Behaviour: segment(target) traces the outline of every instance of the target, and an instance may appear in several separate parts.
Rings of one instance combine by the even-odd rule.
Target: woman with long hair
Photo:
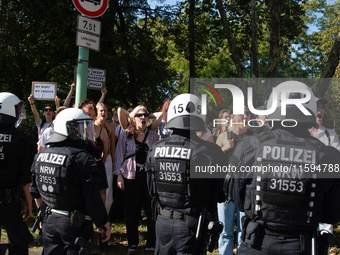
[[[35,119],[36,125],[38,129],[38,140],[40,139],[41,135],[45,129],[49,127],[53,127],[53,122],[55,114],[53,107],[49,105],[45,105],[43,109],[42,117],[40,118],[39,114],[35,106],[34,102],[34,98],[32,94],[28,97],[28,100]],[[59,107],[59,103],[60,99],[56,96],[55,99],[56,108],[58,109]]]
[[[124,191],[124,203],[127,233],[129,249],[128,252],[136,251],[139,241],[138,228],[142,203],[147,216],[147,226],[148,232],[146,250],[153,250],[155,245],[155,223],[152,218],[151,201],[147,186],[145,170],[143,166],[146,160],[147,154],[149,150],[158,139],[158,133],[152,130],[151,126],[147,126],[150,116],[145,106],[139,105],[129,114],[130,119],[129,124],[126,129],[122,133],[119,138],[116,149],[116,157],[114,174],[118,175],[117,182],[117,186]],[[155,113],[159,118],[160,121],[163,113]],[[121,114],[121,108],[119,108],[117,113]],[[154,127],[156,131],[158,128]]]
[[[104,161],[107,179],[108,181],[108,187],[106,190],[106,197],[105,206],[107,210],[108,214],[109,213],[111,206],[113,202],[113,192],[112,188],[113,176],[113,163],[115,160],[115,127],[113,123],[110,123],[106,121],[106,120],[108,116],[108,109],[106,105],[102,103],[98,103],[100,104],[97,104],[97,118],[95,122],[95,125],[106,130],[108,135],[108,152],[107,156],[106,161]]]
[[[217,124],[216,127],[214,127],[212,132],[215,143],[217,139],[220,134],[226,131],[227,131],[229,123],[231,117],[231,113],[230,110],[226,109],[222,109],[219,113],[218,115],[218,119],[221,120],[225,120],[225,123],[221,124]]]

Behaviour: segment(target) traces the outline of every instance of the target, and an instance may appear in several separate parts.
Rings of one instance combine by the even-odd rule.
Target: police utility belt
[[[199,215],[190,215],[186,214],[173,210],[164,209],[158,206],[158,210],[157,211],[159,215],[165,216],[172,219],[181,219],[185,220],[190,219],[198,219]]]
[[[301,235],[306,236],[313,234],[313,228],[309,227],[290,226],[280,225],[278,224],[260,221],[254,221],[249,218],[244,218],[242,233],[241,237],[242,241],[246,242],[250,240],[252,235],[262,235],[261,234],[276,236],[284,238],[301,238]]]
[[[85,221],[85,220],[90,221],[92,220],[91,217],[80,211],[76,210],[75,210],[72,212],[67,211],[65,210],[61,210],[57,209],[47,208],[47,215],[49,214],[63,216],[70,218],[70,222],[71,226],[75,227],[79,227],[82,226]]]

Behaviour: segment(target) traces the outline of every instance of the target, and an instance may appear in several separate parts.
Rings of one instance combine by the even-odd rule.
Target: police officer
[[[7,231],[9,242],[9,254],[28,254],[28,242],[32,240],[32,236],[24,222],[30,215],[32,211],[32,198],[29,192],[29,188],[31,181],[30,167],[35,153],[36,147],[33,142],[25,133],[21,132],[16,129],[19,125],[22,119],[26,118],[23,102],[15,95],[4,91],[0,95],[0,224]],[[26,201],[21,212],[21,202],[19,198],[20,191],[19,188],[21,184],[23,187]]]
[[[54,132],[47,142],[51,146],[36,155],[31,169],[33,182],[30,191],[33,197],[37,199],[41,198],[45,206],[42,206],[43,220],[43,229],[44,253],[49,254],[77,254],[83,251],[88,253],[83,254],[90,254],[92,236],[93,232],[92,220],[102,233],[103,243],[109,240],[111,232],[105,207],[101,198],[98,186],[99,176],[96,161],[91,155],[86,152],[87,143],[93,141],[94,137],[93,123],[90,117],[81,109],[70,108],[63,111],[57,116],[54,126]]]
[[[282,97],[277,99],[278,103],[276,110],[268,117],[276,120],[271,131],[262,133],[257,136],[251,136],[247,138],[237,146],[230,160],[230,164],[235,168],[232,175],[227,175],[225,182],[225,190],[228,196],[240,210],[245,212],[243,223],[242,242],[236,254],[315,254],[315,231],[319,221],[335,224],[340,218],[340,207],[338,200],[340,193],[339,179],[327,179],[317,170],[319,166],[339,167],[339,152],[332,147],[323,145],[320,141],[310,136],[308,129],[317,125],[315,119],[316,105],[314,95],[306,85],[300,82],[291,81],[283,83],[276,87],[276,91],[288,99],[292,99],[298,106],[294,104],[285,106],[287,115],[282,115],[281,108]],[[304,107],[310,114],[308,115],[302,112]],[[295,93],[295,91],[303,91],[303,93]],[[307,95],[311,94],[310,100]]]
[[[209,179],[194,179],[190,177],[190,165],[210,166],[218,164],[223,165],[223,153],[217,145],[202,140],[196,135],[196,131],[205,130],[204,123],[204,117],[201,113],[201,101],[197,96],[190,94],[181,94],[172,100],[167,113],[167,123],[166,127],[173,130],[171,137],[165,138],[155,143],[149,152],[145,166],[147,171],[149,191],[153,198],[156,220],[156,241],[155,254],[205,254],[206,227],[209,213],[216,213],[216,205],[219,198],[223,201],[223,180]],[[217,241],[219,233],[217,234],[215,241]]]

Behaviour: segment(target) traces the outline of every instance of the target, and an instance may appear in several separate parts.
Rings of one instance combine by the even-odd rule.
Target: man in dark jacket
[[[340,186],[337,178],[340,161],[340,153],[332,147],[326,146],[316,139],[310,136],[308,129],[317,125],[315,121],[316,104],[313,94],[310,90],[311,99],[303,105],[310,114],[306,115],[296,105],[287,105],[286,110],[286,115],[281,115],[281,104],[268,118],[274,119],[272,131],[262,133],[257,136],[248,137],[236,147],[234,152],[230,159],[232,173],[226,177],[225,188],[227,195],[241,211],[245,211],[245,217],[243,221],[242,243],[239,248],[237,254],[315,254],[316,246],[314,246],[316,229],[320,221],[333,224],[340,220],[340,207],[338,200],[340,193]],[[287,91],[295,91],[299,89],[309,89],[306,85],[295,81],[292,88],[288,87],[292,84],[280,84],[276,90],[291,88]],[[288,93],[289,98],[298,98],[298,93]],[[305,98],[305,94],[300,94],[301,98]]]
[[[0,95],[0,225],[7,231],[9,242],[9,254],[28,254],[28,244],[33,238],[24,222],[30,215],[32,211],[32,198],[29,192],[29,188],[31,181],[30,166],[32,163],[33,157],[36,151],[36,147],[32,140],[24,133],[16,129],[19,125],[22,119],[26,118],[23,102],[15,95],[4,91]],[[20,191],[19,189],[22,184],[26,201],[21,211],[21,202],[19,197]],[[22,217],[24,214],[24,220]]]
[[[87,143],[94,140],[94,134],[92,120],[83,110],[72,108],[65,110],[58,115],[55,121],[54,128],[54,132],[47,142],[51,146],[36,155],[31,169],[33,181],[30,190],[31,194],[35,199],[42,200],[43,228],[44,253],[49,254],[78,254],[79,249],[86,249],[89,255],[91,248],[91,241],[93,233],[92,220],[101,231],[104,243],[110,239],[111,232],[105,207],[100,195],[98,186],[99,176],[96,160],[86,151]]]

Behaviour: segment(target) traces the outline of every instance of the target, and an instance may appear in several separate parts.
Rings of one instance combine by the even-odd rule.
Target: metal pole
[[[77,75],[76,90],[76,94],[75,107],[78,108],[79,104],[81,101],[86,99],[87,95],[87,83],[88,71],[89,53],[89,49],[81,47],[79,47],[78,54],[78,60]]]

